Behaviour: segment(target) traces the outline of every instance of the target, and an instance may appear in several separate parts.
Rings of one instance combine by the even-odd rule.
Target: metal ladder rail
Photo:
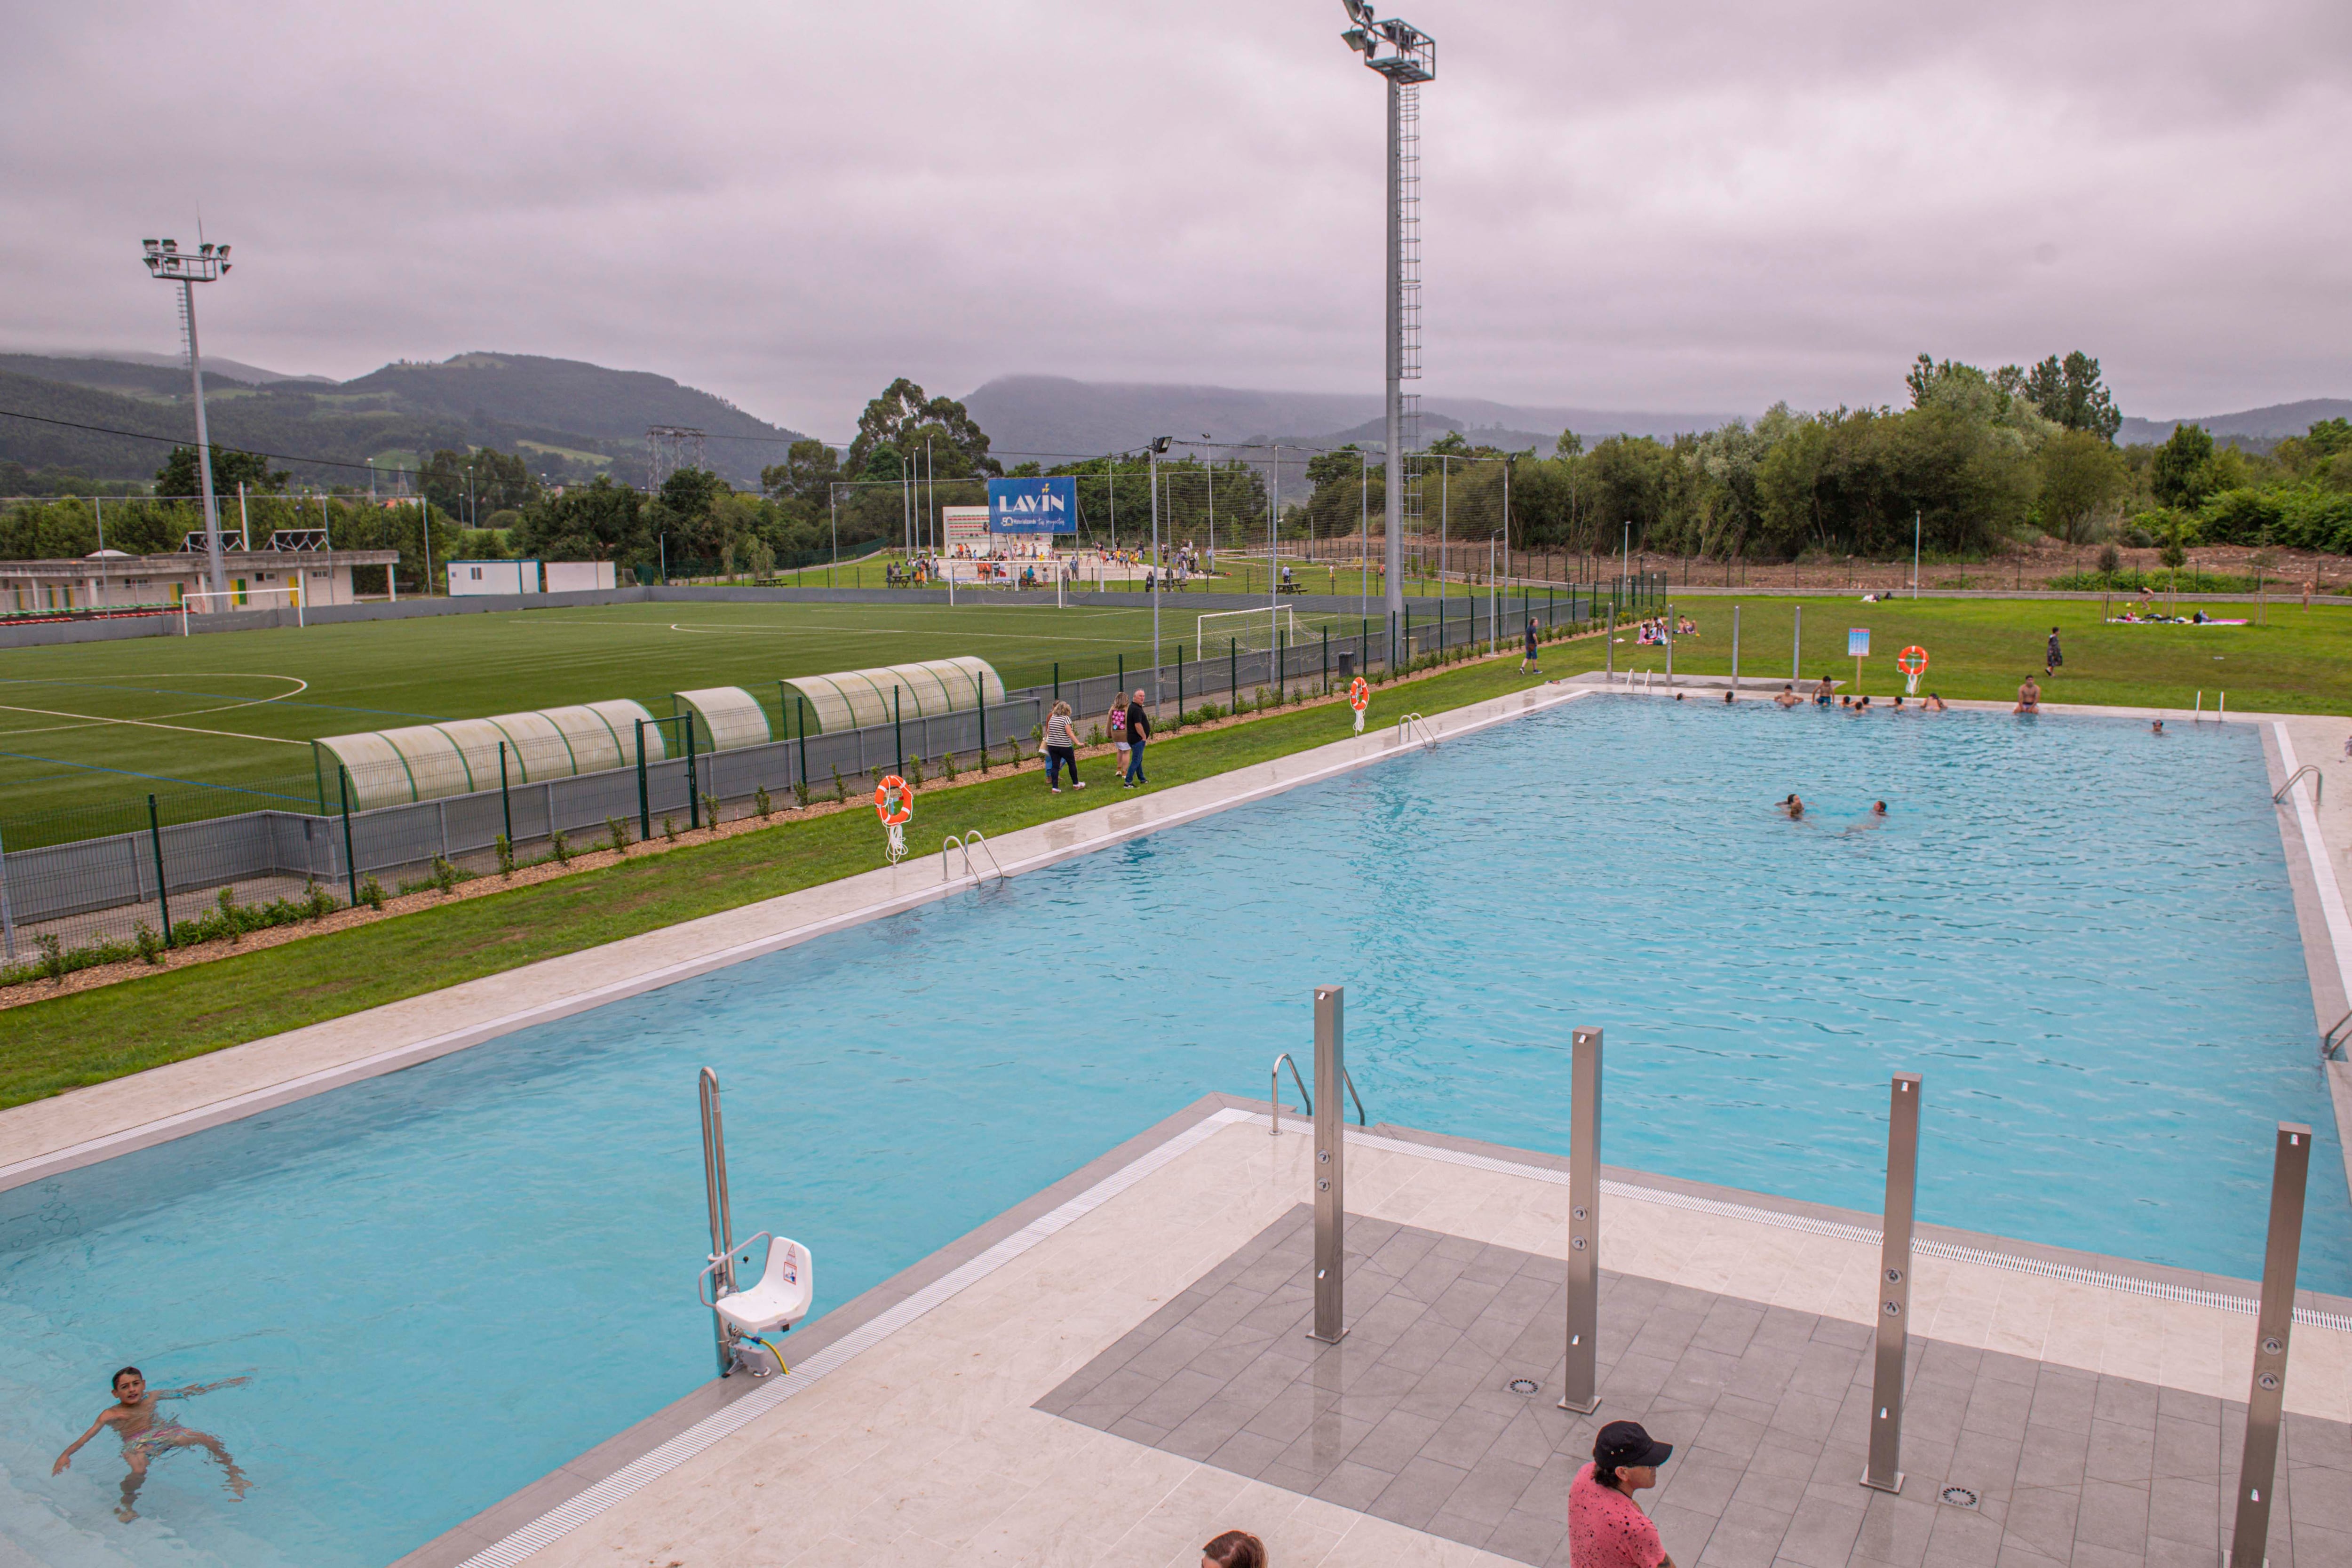
[[[1271,1135],[1279,1136],[1281,1112],[1278,1101],[1278,1076],[1283,1066],[1288,1065],[1307,1114],[1313,1115],[1313,1103],[1301,1077],[1297,1064],[1289,1052],[1283,1052],[1276,1058],[1269,1071],[1270,1090],[1269,1095]],[[1343,1083],[1357,1110],[1360,1126],[1368,1126],[1368,1119],[1362,1100],[1352,1080],[1352,1074],[1343,1067]]]
[[[2320,1037],[2320,1058],[2323,1062],[2343,1060],[2347,1059],[2347,1043],[2352,1039],[2352,1012],[2350,1010]]]
[[[950,834],[943,839],[941,851],[943,884],[954,879],[948,851],[952,847],[963,854],[963,876],[978,882],[981,876],[972,861],[971,851],[975,846],[984,852],[996,877],[1001,880],[1007,877],[982,830],[975,829],[962,835]]]
[[[2286,796],[2305,775],[2309,774],[2314,780],[2314,805],[2318,805],[2323,796],[2325,775],[2315,763],[2305,763],[2291,777],[2273,793],[2273,805],[2283,804]]]
[[[1423,714],[1415,711],[1401,715],[1394,724],[1400,743],[1411,743],[1417,727],[1420,736],[1420,742],[1424,750],[1434,750],[1437,744],[1437,737]]]

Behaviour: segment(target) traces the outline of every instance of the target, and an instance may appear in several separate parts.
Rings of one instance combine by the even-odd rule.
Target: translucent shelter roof
[[[349,773],[352,809],[366,809],[498,788],[500,784],[500,746],[504,745],[505,783],[516,784],[635,765],[639,720],[644,721],[646,760],[661,761],[666,750],[651,712],[635,700],[616,700],[322,738],[314,742],[322,809],[334,809],[342,800],[337,767]]]
[[[897,693],[897,718],[916,718],[971,710],[982,703],[1000,704],[1006,700],[1005,689],[995,670],[982,658],[968,657],[797,678],[782,682],[786,695],[804,697],[814,730],[822,732],[889,723],[894,717],[893,696]]]
[[[695,714],[696,749],[718,751],[769,742],[774,738],[768,715],[759,700],[743,689],[731,687],[676,692],[672,700]]]

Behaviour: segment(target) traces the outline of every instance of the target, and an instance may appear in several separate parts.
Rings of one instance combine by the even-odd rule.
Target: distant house
[[[80,558],[0,562],[0,614],[144,606],[173,606],[210,588],[207,554],[200,548],[164,554],[138,556],[109,549]],[[196,600],[206,613],[285,608],[298,601],[305,606],[356,603],[351,574],[355,567],[391,567],[399,560],[396,550],[331,550],[317,543],[318,531],[289,531],[274,537],[271,549],[224,549],[223,563],[230,591],[225,602]]]

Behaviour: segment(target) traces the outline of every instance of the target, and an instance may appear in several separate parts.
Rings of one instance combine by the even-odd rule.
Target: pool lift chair
[[[698,1300],[712,1310],[719,1373],[723,1378],[740,1370],[760,1378],[785,1370],[781,1352],[763,1336],[788,1331],[808,1315],[814,1298],[814,1257],[803,1244],[763,1230],[738,1246],[732,1240],[719,1088],[714,1069],[703,1068],[699,1079],[705,1169],[712,1250],[698,1279]],[[749,1267],[760,1243],[767,1247],[758,1280],[747,1289],[737,1289],[737,1269]]]

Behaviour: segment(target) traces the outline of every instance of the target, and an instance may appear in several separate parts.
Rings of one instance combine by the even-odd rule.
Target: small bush
[[[507,835],[501,834],[497,837],[495,843],[498,866],[502,877],[510,879],[514,873],[516,861],[513,847]]]
[[[150,965],[160,964],[164,946],[157,932],[142,920],[135,927],[133,941],[140,956]]]
[[[60,983],[68,970],[59,938],[53,933],[44,933],[36,937],[36,944],[42,955],[39,963],[41,972],[55,984]]]
[[[943,752],[940,762],[940,770],[942,779],[952,781],[958,776],[958,769],[954,752],[951,749]]]
[[[719,804],[712,794],[705,793],[700,797],[703,824],[704,827],[716,827],[720,822]]]
[[[1097,725],[1089,729],[1087,742],[1088,746],[1098,746],[1104,743],[1104,733],[1100,726]]]
[[[805,809],[810,803],[811,790],[804,782],[795,781],[790,786],[797,807]]]
[[[559,864],[568,866],[572,852],[564,835],[560,830],[551,834],[550,849],[551,858]]]
[[[663,819],[663,830],[666,840],[674,844],[678,837],[674,816],[666,814]]]
[[[772,815],[772,803],[769,793],[763,784],[756,789],[753,802],[755,814],[764,821]]]
[[[911,785],[919,787],[924,782],[924,775],[921,760],[919,756],[905,760],[907,782]]]
[[[433,886],[445,895],[449,894],[461,878],[457,867],[445,857],[436,855],[433,861],[429,880]]]
[[[629,843],[627,832],[623,823],[616,817],[608,816],[606,819],[607,835],[606,847],[617,855],[625,854]]]
[[[833,784],[833,799],[837,804],[845,803],[846,799],[846,791],[845,783],[836,765],[832,768]]]
[[[339,906],[335,898],[316,881],[312,880],[308,883],[303,907],[310,920],[315,922],[336,910]]]
[[[374,876],[369,875],[361,881],[359,891],[359,901],[378,912],[382,912],[387,900],[387,895],[384,889]]]
[[[2116,544],[2108,543],[2100,550],[2097,558],[2097,570],[2104,575],[2111,576],[2120,570],[2121,563],[2120,553]]]

